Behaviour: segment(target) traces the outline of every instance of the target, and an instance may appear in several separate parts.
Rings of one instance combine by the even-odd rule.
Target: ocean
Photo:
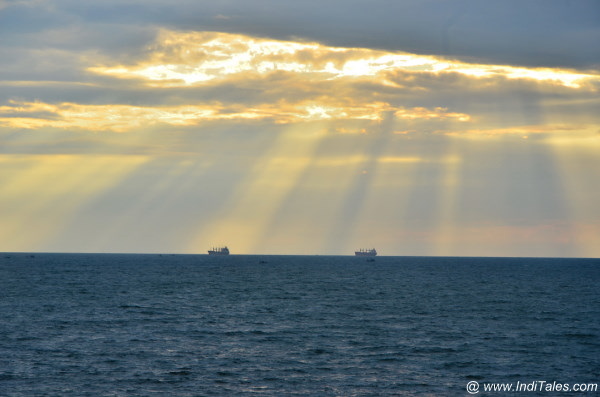
[[[0,253],[0,396],[352,396],[597,395],[590,383],[600,383],[600,259],[432,257],[377,257],[374,262],[351,256],[242,256],[101,254],[46,254]],[[537,388],[528,392],[486,393],[484,386],[496,382]],[[555,384],[587,384],[588,393],[541,390]],[[481,389],[466,389],[470,381]]]

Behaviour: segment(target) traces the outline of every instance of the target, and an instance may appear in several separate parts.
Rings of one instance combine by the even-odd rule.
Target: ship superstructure
[[[223,246],[225,247],[214,247],[210,250],[208,250],[208,254],[211,255],[229,255],[230,253],[230,252],[227,246]]]

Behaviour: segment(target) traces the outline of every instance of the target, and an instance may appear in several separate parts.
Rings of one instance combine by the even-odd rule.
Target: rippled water
[[[316,256],[239,256],[219,257],[180,255],[1,254],[0,259],[0,394],[9,396],[120,395],[231,396],[240,395],[303,396],[466,395],[466,382],[528,382],[537,380],[573,382],[600,382],[600,261],[592,259],[550,259],[379,257],[372,263],[363,258]]]

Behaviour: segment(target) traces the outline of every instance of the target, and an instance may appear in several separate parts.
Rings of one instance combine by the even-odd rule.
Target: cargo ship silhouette
[[[357,251],[355,251],[355,255],[358,256],[362,256],[373,257],[377,255],[377,251],[373,248],[371,249],[361,249]]]
[[[211,255],[229,255],[230,253],[230,252],[227,246],[223,246],[225,247],[218,247],[214,248],[214,247],[210,250],[208,250],[208,254]]]

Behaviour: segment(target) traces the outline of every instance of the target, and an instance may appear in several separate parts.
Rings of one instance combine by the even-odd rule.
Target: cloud
[[[4,81],[6,99],[0,114],[0,124],[6,128],[31,130],[47,128],[124,132],[162,126],[183,128],[216,122],[268,122],[280,125],[321,121],[332,123],[330,131],[359,132],[372,131],[387,113],[393,115],[395,132],[415,131],[473,135],[475,131],[488,131],[481,134],[496,135],[498,131],[528,136],[520,126],[536,124],[550,99],[556,103],[556,115],[564,115],[562,120],[553,120],[554,124],[568,122],[568,112],[560,112],[561,107],[587,100],[590,107],[598,103],[597,95],[600,78],[599,74],[574,72],[569,70],[527,68],[504,65],[471,64],[437,57],[359,48],[330,47],[319,43],[274,40],[220,32],[182,32],[163,29],[154,42],[129,63],[105,64],[107,58],[64,52],[72,79],[81,78],[62,86],[65,93],[56,94],[56,81],[30,80]],[[17,93],[35,92],[49,98],[30,100],[18,99]],[[512,128],[500,125],[491,118],[510,114]],[[56,69],[37,66],[41,73],[55,74]],[[592,117],[589,123],[598,122],[598,116]],[[505,108],[499,115],[497,109],[500,105]],[[51,60],[50,65],[58,64],[58,60]],[[59,100],[71,96],[72,101]],[[87,68],[84,75],[78,68]]]
[[[332,0],[325,3],[311,0],[295,3],[274,0],[213,2],[189,0],[179,1],[176,6],[163,0],[150,1],[132,0],[89,3],[71,0],[4,2],[0,25],[8,42],[31,43],[31,33],[43,33],[65,27],[80,26],[80,35],[65,37],[69,47],[79,41],[80,49],[91,46],[115,57],[125,56],[147,39],[150,31],[162,27],[173,30],[226,32],[273,39],[313,41],[336,47],[379,49],[385,51],[401,51],[424,55],[440,55],[468,62],[557,68],[597,69],[600,64],[600,52],[592,50],[600,40],[597,18],[600,7],[595,0],[536,2],[512,0],[481,2],[477,0],[458,0],[451,2],[439,0],[411,0],[399,2],[377,0],[366,3],[360,1]],[[34,41],[43,40],[39,35]],[[53,45],[62,46],[56,40]]]
[[[156,43],[149,48],[149,58],[132,65],[89,67],[90,72],[126,78],[137,77],[157,86],[174,86],[203,84],[208,81],[227,79],[230,75],[254,73],[259,76],[279,71],[297,73],[309,80],[322,80],[357,77],[374,77],[391,72],[442,74],[454,73],[475,78],[491,78],[518,79],[551,83],[576,88],[590,81],[598,81],[598,74],[579,73],[557,68],[528,68],[503,65],[468,63],[430,56],[421,56],[408,53],[379,51],[366,48],[353,48],[331,47],[317,43],[263,39],[244,35],[212,32],[183,32],[162,30],[156,39]]]
[[[159,124],[174,126],[185,126],[196,125],[217,120],[256,120],[267,119],[277,124],[284,124],[309,121],[345,119],[346,120],[380,120],[383,113],[391,111],[400,119],[410,119],[454,118],[466,122],[470,116],[457,113],[450,113],[442,108],[431,109],[419,108],[406,109],[402,108],[391,108],[385,104],[369,104],[362,106],[339,108],[314,104],[291,104],[269,105],[248,108],[244,107],[226,106],[219,104],[200,106],[147,107],[116,105],[85,105],[70,103],[52,104],[37,102],[19,102],[11,101],[7,106],[0,106],[0,126],[11,128],[33,129],[48,128],[80,129],[84,130],[124,132]]]
[[[256,2],[230,2],[213,4],[186,2],[187,10],[197,10],[186,16],[175,10],[165,12],[173,21],[172,27],[182,29],[226,31],[282,39],[300,37],[332,46],[374,48],[390,51],[404,51],[420,54],[441,55],[493,64],[514,64],[528,66],[572,67],[581,68],[597,67],[600,63],[600,54],[589,51],[600,38],[597,17],[600,7],[594,0],[584,0],[579,2],[523,3],[516,0],[488,2],[461,0],[452,2],[415,0],[399,2],[377,1],[366,3],[358,1],[330,1],[326,3],[311,1],[294,4],[272,0],[263,0]],[[218,15],[228,16],[226,20],[213,19]]]

